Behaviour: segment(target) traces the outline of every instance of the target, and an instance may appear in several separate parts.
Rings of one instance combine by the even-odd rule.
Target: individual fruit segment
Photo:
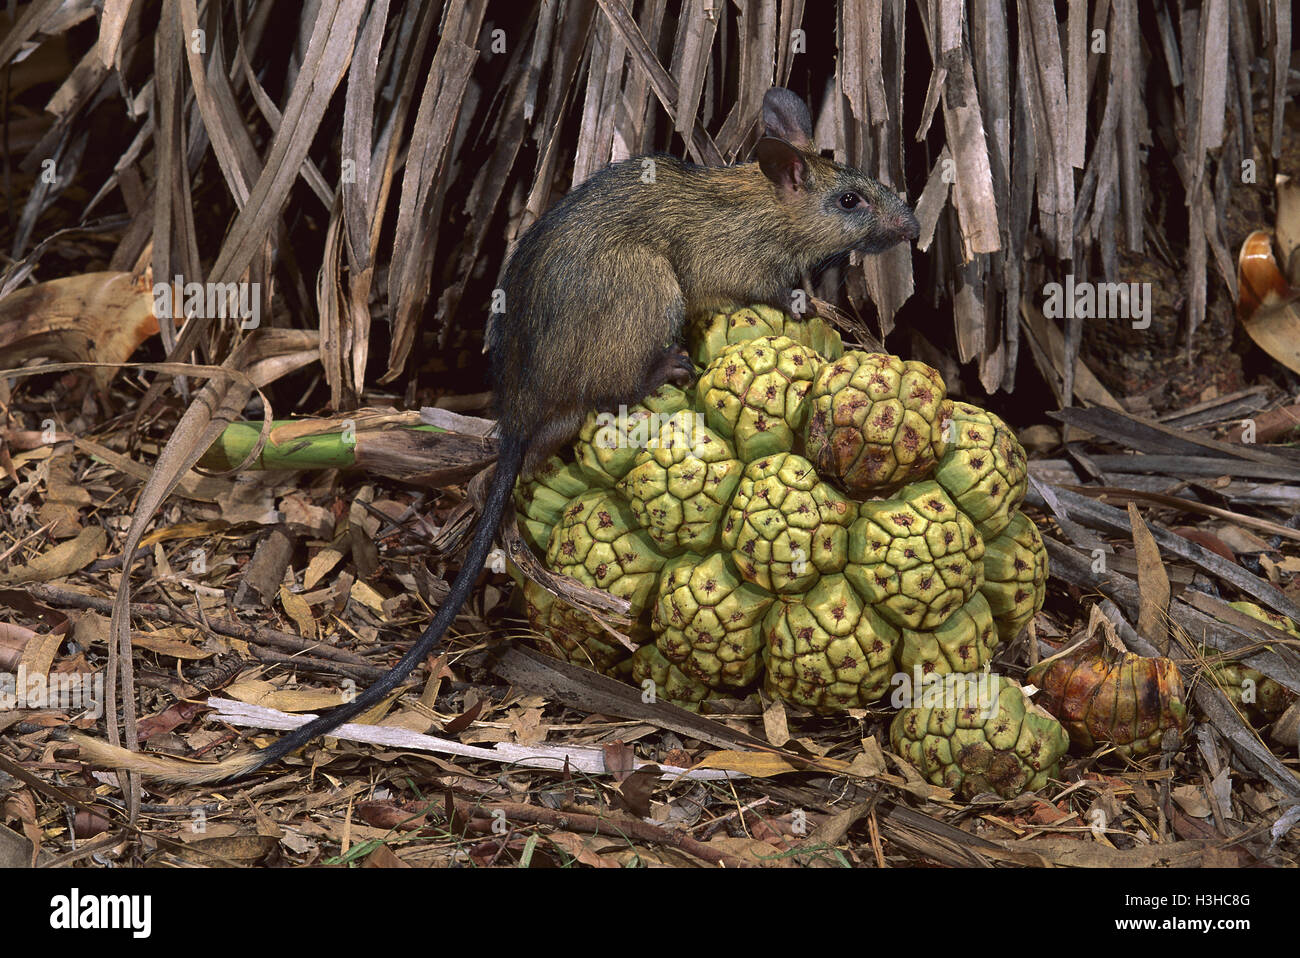
[[[921,705],[902,709],[891,724],[890,735],[893,750],[917,768],[933,784],[946,787],[967,800],[988,791],[1007,799],[1042,787],[1059,774],[1059,761],[1070,745],[1067,734],[1056,719],[1028,700],[1018,685],[998,675],[953,673],[921,692]]]
[[[789,452],[759,459],[747,467],[723,525],[722,540],[744,578],[772,592],[795,593],[809,588],[820,575],[838,572],[844,568],[849,527],[856,514],[855,504],[819,479],[810,462]]]
[[[984,543],[970,519],[963,514],[935,481],[923,481],[905,487],[896,499],[871,501],[860,504],[859,517],[849,531],[846,574],[862,596],[897,627],[919,630],[934,630],[973,596],[983,582]]]
[[[822,475],[841,484],[852,495],[860,497],[893,490],[905,483],[928,476],[944,452],[944,438],[940,424],[946,405],[946,386],[937,371],[920,362],[903,360],[890,354],[849,351],[836,361],[822,365],[810,393],[811,408],[805,438],[807,455]]]
[[[823,711],[862,707],[884,696],[889,686],[898,631],[861,601],[842,573],[824,576],[803,596],[780,599],[773,605],[764,624],[765,688],[769,695],[797,705]]]
[[[822,360],[811,350],[784,336],[767,336],[726,347],[705,369],[697,382],[697,396],[712,428],[733,443],[739,457],[746,461],[762,456],[791,450],[807,415],[807,395]]]
[[[932,674],[969,673],[983,670],[992,659],[999,642],[999,634],[988,603],[982,594],[976,593],[967,602],[931,631],[903,629],[899,646],[899,665],[905,674],[925,676]]]
[[[985,544],[983,595],[988,601],[1002,641],[1011,643],[1042,606],[1045,598],[1048,562],[1046,551],[1036,527],[1024,514],[1017,510],[1002,533]]]
[[[652,690],[655,698],[694,711],[699,711],[700,704],[714,693],[709,687],[688,675],[680,667],[666,659],[654,643],[641,646],[632,656],[630,673],[633,684],[641,686],[643,691]]]
[[[1203,654],[1213,657],[1210,668],[1216,682],[1238,709],[1255,725],[1261,726],[1277,720],[1296,699],[1296,694],[1280,683],[1239,661],[1224,661],[1220,653],[1203,648]],[[1245,601],[1229,602],[1229,606],[1251,617],[1300,639],[1300,630],[1290,618],[1266,609],[1256,603]]]
[[[704,417],[695,411],[686,410],[673,414],[652,438],[647,448],[638,454],[635,465],[618,485],[618,490],[626,496],[635,517],[661,549],[668,551],[684,548],[700,551],[709,548],[718,535],[719,526],[741,477],[743,465],[734,455],[728,443],[704,425]]]
[[[1278,719],[1295,700],[1295,694],[1281,684],[1239,661],[1223,661],[1214,650],[1202,648],[1202,653],[1213,658],[1209,667],[1215,683],[1228,697],[1236,708],[1255,726],[1263,726]]]
[[[774,597],[740,577],[724,553],[716,552],[704,558],[691,553],[670,561],[663,572],[652,624],[657,637],[655,644],[665,658],[690,678],[713,689],[740,689],[753,683],[760,673],[763,638],[760,624]]]
[[[1172,729],[1183,731],[1189,726],[1184,685],[1172,659],[1140,656],[1128,652],[1118,653],[1103,646],[1098,636],[1062,656],[1051,658],[1029,670],[1027,680],[1042,690],[1038,701],[1062,722],[1075,746],[1090,751],[1103,743],[1113,745],[1122,756],[1139,758],[1159,750],[1165,733]]]
[[[570,663],[605,674],[621,676],[626,673],[632,652],[589,614],[568,604],[537,583],[527,580],[524,584],[525,611],[537,646],[540,650]],[[633,629],[632,641],[649,641],[648,627],[639,625]]]
[[[1005,529],[1024,497],[1027,486],[1028,466],[1023,448],[1010,428],[995,414],[963,402],[950,402],[947,414],[950,423],[942,426],[949,440],[947,451],[942,455],[934,476],[975,524],[981,535],[987,540],[996,537]]]
[[[631,469],[640,453],[649,446],[673,414],[690,407],[692,395],[671,384],[666,384],[634,406],[588,414],[574,444],[575,460],[591,485],[614,486]]]
[[[554,571],[574,577],[584,584],[608,591],[631,602],[634,618],[647,608],[656,591],[659,571],[665,560],[645,531],[641,530],[630,509],[613,490],[596,489],[582,494],[571,501],[552,532],[546,558],[547,566]]]
[[[564,510],[550,537],[546,561],[548,568],[629,601],[633,625],[629,636],[634,643],[650,642],[651,636],[645,614],[654,597],[660,571],[665,559],[637,523],[629,508],[613,490],[594,489],[573,498]],[[545,638],[538,645],[550,653],[578,665],[612,675],[626,675],[631,651],[589,613],[557,598],[542,587],[530,582],[524,595],[531,626]]]
[[[681,410],[692,408],[694,401],[694,389],[685,389],[671,383],[664,383],[655,392],[643,398],[638,404],[651,412],[659,415],[662,420]]]
[[[530,479],[517,481],[514,497],[521,533],[530,546],[538,553],[545,553],[551,530],[570,501],[592,485],[579,466],[573,463],[566,464],[557,456],[552,456]]]
[[[842,342],[838,333],[820,317],[795,318],[771,306],[761,305],[733,307],[699,315],[692,324],[690,356],[698,364],[705,367],[729,345],[767,336],[786,336],[827,359],[837,359],[843,352]]]

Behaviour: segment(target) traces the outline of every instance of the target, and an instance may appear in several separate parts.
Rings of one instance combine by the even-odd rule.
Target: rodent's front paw
[[[669,362],[666,381],[682,387],[690,386],[696,380],[696,369],[689,356],[681,346],[674,346],[669,351],[668,356]]]

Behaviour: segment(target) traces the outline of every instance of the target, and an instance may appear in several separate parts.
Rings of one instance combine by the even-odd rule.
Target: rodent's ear
[[[761,170],[768,179],[779,187],[793,192],[799,190],[805,183],[807,172],[807,166],[804,154],[789,142],[773,137],[764,137],[757,142],[756,153]]]
[[[772,87],[765,93],[763,105],[763,135],[782,139],[799,149],[811,152],[813,131],[811,118],[807,105],[795,94],[786,88]]]

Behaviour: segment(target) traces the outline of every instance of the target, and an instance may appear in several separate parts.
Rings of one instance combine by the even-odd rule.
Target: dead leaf
[[[620,740],[606,743],[601,746],[604,754],[604,761],[606,769],[614,778],[615,782],[620,782],[635,771],[636,765],[636,758],[634,750],[627,744]]]
[[[659,786],[662,773],[658,766],[643,766],[619,783],[616,796],[626,809],[641,818],[648,818],[651,813],[651,797]]]
[[[1242,320],[1242,325],[1255,343],[1272,358],[1294,372],[1300,373],[1300,299],[1293,297],[1281,302],[1263,304],[1250,316]]]
[[[790,868],[799,867],[795,857],[776,848],[770,843],[750,838],[717,835],[708,842],[708,846],[755,865]]]
[[[305,639],[316,639],[318,631],[318,626],[312,613],[310,605],[298,594],[293,592],[287,587],[282,585],[279,591],[279,597],[283,608],[294,622],[301,637]]]
[[[194,865],[211,866],[227,863],[234,864],[252,864],[260,861],[273,850],[278,843],[277,839],[268,836],[246,835],[232,835],[230,836],[202,837],[183,846],[173,846],[157,854],[177,857]]]
[[[350,700],[350,693],[340,689],[314,689],[286,690],[278,689],[270,683],[260,680],[248,680],[233,684],[224,690],[225,695],[236,700],[291,713],[311,712],[343,704]]]
[[[357,580],[352,586],[350,593],[351,598],[363,605],[382,618],[386,619],[383,596],[370,586],[361,580]]]
[[[180,701],[173,704],[161,712],[144,718],[137,724],[137,741],[144,742],[156,735],[167,733],[190,721],[208,707],[203,703]]]
[[[1213,534],[1205,530],[1189,526],[1176,526],[1169,530],[1175,534],[1189,541],[1193,542],[1231,562],[1236,562],[1236,554],[1221,540]]]
[[[48,675],[64,638],[62,634],[46,633],[33,635],[23,650],[19,667],[24,670],[29,677],[34,676],[44,677]]]
[[[94,504],[90,494],[82,487],[73,474],[73,458],[68,449],[60,449],[46,461],[45,499],[38,513],[38,522],[43,525],[50,524],[50,538],[63,539],[74,537],[81,531],[80,510]]]
[[[861,740],[862,751],[855,756],[850,765],[850,773],[864,777],[872,777],[885,773],[888,767],[884,754],[875,736]]]
[[[379,844],[374,849],[365,859],[362,864],[362,868],[409,868],[413,867],[402,859],[385,844]]]
[[[6,573],[0,575],[0,583],[8,585],[51,581],[79,571],[101,556],[107,544],[107,536],[103,528],[98,525],[85,527],[74,539],[60,543],[35,557],[27,564],[13,567]]]
[[[546,738],[546,730],[543,724],[543,711],[540,707],[526,709],[512,710],[509,716],[509,727],[514,736],[517,743],[523,745],[535,745],[544,742]]]
[[[546,835],[545,839],[550,842],[562,852],[579,863],[591,867],[603,868],[622,867],[617,858],[603,856],[592,850],[592,844],[608,845],[608,840],[601,836],[583,837],[570,832],[558,831]]]
[[[15,290],[0,300],[0,350],[9,369],[19,367],[28,359],[39,357],[72,362],[97,362],[109,365],[89,370],[100,388],[105,387],[117,370],[110,367],[126,362],[142,342],[158,332],[151,289],[139,278],[128,272],[102,272],[74,275]]]
[[[1168,618],[1167,612],[1171,591],[1168,575],[1161,557],[1159,547],[1141,517],[1135,503],[1130,500],[1128,506],[1132,537],[1136,550],[1140,604],[1137,628],[1139,634],[1153,643],[1163,656],[1169,651]]]
[[[354,813],[357,819],[371,826],[392,830],[408,831],[420,828],[427,824],[427,804],[415,803],[398,803],[391,801],[371,800],[358,802],[354,807]]]
[[[344,553],[331,547],[326,547],[317,552],[309,561],[303,580],[304,589],[313,589],[343,557]]]
[[[1184,785],[1171,788],[1171,795],[1186,814],[1196,818],[1208,818],[1212,813],[1212,807],[1206,797],[1202,788],[1194,785]]]
[[[775,699],[764,709],[763,718],[765,736],[772,745],[779,748],[785,745],[790,739],[787,717],[784,705],[780,700]]]
[[[783,774],[800,770],[779,754],[765,752],[716,751],[704,755],[693,767],[729,770],[760,778]],[[849,764],[841,761],[823,759],[822,764],[840,771],[847,771]]]
[[[141,648],[159,654],[186,661],[198,661],[212,656],[214,652],[201,650],[182,636],[195,635],[195,631],[176,627],[169,627],[152,632],[132,634],[132,647]]]

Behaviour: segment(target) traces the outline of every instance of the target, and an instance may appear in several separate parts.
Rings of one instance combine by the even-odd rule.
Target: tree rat
[[[196,783],[237,777],[286,755],[378,703],[429,655],[468,597],[487,556],[518,475],[528,475],[575,435],[587,413],[632,405],[667,381],[689,381],[695,372],[678,342],[685,316],[717,304],[767,302],[788,310],[792,288],[818,264],[853,250],[875,254],[919,235],[918,221],[902,199],[860,171],[827,160],[813,151],[811,119],[806,105],[791,91],[775,87],[765,93],[756,162],[728,167],[701,167],[664,154],[634,158],[604,167],[558,202],[522,235],[504,273],[505,310],[491,325],[488,338],[499,430],[499,456],[484,508],[459,573],[430,625],[398,664],[357,698],[296,729],[260,751],[236,754],[217,764],[193,765],[128,751],[74,734],[86,759],[172,781]]]

